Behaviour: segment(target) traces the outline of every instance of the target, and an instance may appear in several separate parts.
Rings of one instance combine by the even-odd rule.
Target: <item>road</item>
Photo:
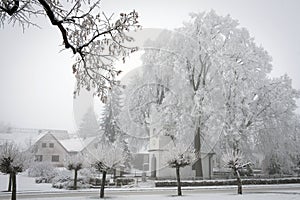
[[[67,198],[78,197],[88,197],[93,199],[99,196],[99,190],[79,190],[77,191],[63,191],[41,192],[21,192],[17,194],[17,199],[37,199],[48,198],[59,199],[63,197],[69,197]],[[246,193],[285,194],[294,194],[300,197],[300,184],[288,184],[284,185],[266,185],[244,186],[243,191],[246,195]],[[105,192],[105,196],[119,196],[142,195],[171,195],[176,194],[176,188],[146,188],[144,189],[131,189],[127,190],[121,189],[117,190],[107,189]],[[207,187],[183,188],[183,194],[200,194],[198,195],[205,194],[215,193],[226,194],[236,194],[236,186],[228,186],[226,187]],[[0,200],[6,200],[10,199],[10,193],[4,192],[0,192]]]

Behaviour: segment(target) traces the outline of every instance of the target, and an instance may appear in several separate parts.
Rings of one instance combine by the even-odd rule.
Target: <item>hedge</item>
[[[300,183],[300,178],[280,178],[278,179],[243,179],[242,182],[243,185],[254,185],[273,184],[285,184]],[[232,185],[236,185],[236,180],[234,179],[230,179],[226,180],[207,180],[187,181],[181,181],[181,186],[213,186]],[[176,181],[172,181],[168,180],[170,181],[156,181],[155,183],[155,187],[173,187],[177,186],[177,182]]]

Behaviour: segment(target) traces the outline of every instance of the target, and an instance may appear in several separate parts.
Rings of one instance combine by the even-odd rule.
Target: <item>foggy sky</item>
[[[21,27],[6,25],[4,29],[0,29],[0,90],[1,94],[0,103],[0,121],[9,122],[16,127],[65,129],[72,130],[76,129],[73,116],[73,99],[74,79],[72,73],[72,54],[67,50],[60,53],[62,41],[60,34],[56,27],[51,26],[47,18],[38,18],[42,29],[31,27],[23,33]],[[242,27],[246,27],[259,45],[263,46],[273,58],[273,69],[272,76],[279,76],[287,73],[293,80],[293,87],[300,89],[300,81],[298,77],[300,61],[300,1],[296,0],[228,0],[224,1],[210,0],[154,0],[150,1],[132,0],[103,0],[102,8],[105,13],[113,13],[128,12],[134,9],[139,12],[140,22],[145,28],[166,28],[171,29],[181,26],[182,22],[188,20],[190,12],[206,11],[213,9],[220,15],[230,14],[232,18],[239,20]]]

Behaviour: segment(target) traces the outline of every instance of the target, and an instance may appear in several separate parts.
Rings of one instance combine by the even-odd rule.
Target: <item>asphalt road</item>
[[[42,192],[22,192],[17,194],[17,199],[25,199],[48,198],[58,199],[61,197],[99,197],[99,190],[90,190],[86,191],[82,190],[76,191],[64,191]],[[243,193],[266,193],[264,194],[273,193],[288,193],[299,194],[300,199],[300,185],[293,184],[292,187],[287,184],[285,185],[278,185],[244,186],[243,189]],[[148,189],[140,189],[134,190],[136,189],[124,190],[113,190],[107,189],[105,192],[105,196],[118,196],[141,195],[176,195],[176,188],[156,188],[152,189],[150,188]],[[183,188],[183,194],[192,194],[215,193],[232,194],[236,193],[236,186],[227,186],[229,187],[211,188]],[[4,192],[0,192],[0,200],[8,200],[11,198],[10,193]]]

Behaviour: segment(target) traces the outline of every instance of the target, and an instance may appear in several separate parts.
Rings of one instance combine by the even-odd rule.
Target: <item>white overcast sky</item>
[[[76,130],[73,114],[73,98],[74,80],[71,69],[72,61],[72,55],[69,51],[60,52],[62,40],[57,29],[51,26],[46,18],[39,19],[42,29],[34,28],[26,29],[24,33],[18,26],[12,28],[9,24],[0,30],[0,90],[1,94],[0,103],[0,121],[8,122],[17,127]],[[166,28],[171,29],[181,26],[182,22],[188,20],[190,12],[208,11],[213,8],[218,14],[225,15],[230,14],[232,18],[239,20],[241,26],[246,27],[259,45],[263,46],[273,58],[273,76],[279,76],[287,73],[293,80],[293,87],[300,89],[300,81],[298,77],[300,73],[300,0],[195,0],[153,0],[149,1],[143,0],[103,0],[102,7],[106,14],[113,13],[127,12],[136,9],[140,15],[140,23],[146,28]]]

